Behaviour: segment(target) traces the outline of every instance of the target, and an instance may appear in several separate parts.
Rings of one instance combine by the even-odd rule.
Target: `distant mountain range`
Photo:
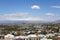
[[[13,21],[5,20],[1,20],[0,23],[17,23],[15,24],[24,23],[49,23],[49,21],[23,21],[25,20],[17,21]],[[58,20],[54,21],[50,22],[50,23],[55,22],[56,23],[60,23],[60,20]]]
[[[3,21],[0,21],[0,23],[18,23],[16,24],[23,23],[47,23],[44,21],[23,21],[25,20],[17,21],[12,21],[7,20]]]
[[[56,20],[55,22],[60,23],[60,20]]]

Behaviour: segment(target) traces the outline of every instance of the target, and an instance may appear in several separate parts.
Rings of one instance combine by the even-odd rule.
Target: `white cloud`
[[[55,14],[51,13],[47,13],[44,15],[49,16],[55,16]]]
[[[34,5],[30,8],[37,10],[41,9],[40,8],[40,6],[36,5]]]
[[[41,20],[39,21],[43,20],[43,18],[37,17],[29,17],[24,19],[27,20],[37,21]]]
[[[16,17],[27,16],[29,14],[27,13],[13,13],[9,14],[3,14],[3,16],[8,17],[6,16],[11,17]]]
[[[45,19],[49,21],[54,21],[59,20],[60,16],[58,14],[50,13],[46,13],[45,15]]]
[[[0,20],[14,20],[26,17],[28,16],[28,13],[9,13],[11,14],[6,14],[0,15]]]
[[[52,21],[57,19],[58,18],[54,16],[56,15],[52,13],[48,13],[44,14],[47,16],[40,16],[42,17],[38,16],[31,15],[28,13],[8,13],[10,14],[6,14],[0,15],[0,20],[14,20],[19,21],[20,20],[33,21]],[[48,16],[50,17],[47,17]]]
[[[37,17],[33,17],[32,15],[32,17],[27,13],[12,13],[10,14],[6,14],[0,15],[0,20],[31,20],[32,21],[43,20],[43,18]]]
[[[50,6],[53,8],[60,8],[60,6]]]
[[[0,19],[1,20],[21,20],[32,21],[40,21],[44,19],[40,18],[33,17],[23,18],[5,18],[4,16],[4,19]]]

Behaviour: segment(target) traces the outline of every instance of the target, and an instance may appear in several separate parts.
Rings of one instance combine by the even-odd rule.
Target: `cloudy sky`
[[[22,20],[35,21],[51,21],[60,20],[60,0],[0,0],[0,20]]]

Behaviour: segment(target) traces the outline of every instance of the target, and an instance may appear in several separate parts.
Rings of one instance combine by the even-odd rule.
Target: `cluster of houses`
[[[58,25],[55,25],[55,24],[51,26],[50,24],[49,25],[45,25],[45,24],[30,24],[28,25],[28,24],[23,24],[24,25],[21,24],[17,27],[17,25],[16,26],[17,28],[19,29],[19,31],[18,30],[15,31],[12,30],[12,31],[10,31],[11,33],[7,33],[8,32],[8,30],[4,30],[4,29],[2,29],[0,30],[0,34],[1,34],[1,31],[3,35],[3,32],[5,32],[3,36],[1,35],[3,39],[2,40],[60,40],[60,25],[59,26]],[[6,35],[5,33],[7,33]],[[15,35],[14,35],[15,32]],[[15,25],[14,26],[15,27]],[[11,25],[10,26],[11,26]],[[12,27],[13,27],[13,26]],[[12,34],[13,33],[13,34]]]
[[[3,40],[60,40],[60,36],[56,36],[58,33],[53,33],[55,34],[50,33],[45,35],[43,34],[37,34],[36,32],[36,34],[24,35],[14,36],[14,35],[10,33],[5,35]],[[59,34],[60,34],[60,33],[59,33]]]

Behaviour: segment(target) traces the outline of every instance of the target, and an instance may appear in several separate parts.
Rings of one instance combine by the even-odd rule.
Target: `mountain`
[[[17,24],[22,23],[49,23],[46,21],[27,21],[23,20],[17,21],[6,20],[2,20],[1,22],[0,20],[0,23],[13,23]]]
[[[10,20],[0,20],[0,24],[3,23],[8,23],[15,24],[26,23],[60,23],[60,20],[56,20],[51,22],[49,21],[30,21],[22,20],[18,21]]]
[[[55,22],[60,23],[60,20],[56,20]]]

